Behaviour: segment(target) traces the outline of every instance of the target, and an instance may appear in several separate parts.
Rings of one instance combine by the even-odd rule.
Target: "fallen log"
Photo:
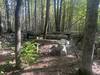
[[[68,39],[71,38],[67,35],[59,34],[55,35],[57,34],[47,34],[46,37],[46,39],[58,39],[56,40],[64,39]]]
[[[58,40],[56,40],[44,39],[35,39],[34,41],[38,43],[45,43],[48,44],[46,43],[53,44],[60,44],[56,41]]]

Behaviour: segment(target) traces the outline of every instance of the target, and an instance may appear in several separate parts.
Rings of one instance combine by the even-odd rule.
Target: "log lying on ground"
[[[83,36],[83,34],[75,33],[48,33],[46,36],[47,39],[58,39],[56,40],[63,39],[70,39],[73,38],[71,39],[75,38],[79,38]]]
[[[60,44],[56,41],[58,40],[56,40],[44,39],[35,39],[34,41],[38,43],[43,43],[56,44]]]
[[[46,39],[59,39],[57,40],[62,39],[70,39],[72,37],[79,37],[81,35],[79,33],[75,32],[68,33],[64,32],[63,33],[61,32],[53,32],[51,33],[47,33],[46,35]],[[30,39],[38,37],[43,37],[43,33],[36,33],[28,31],[29,32],[25,32],[27,38],[32,38]]]
[[[63,39],[69,39],[69,36],[61,34],[56,34],[58,35],[54,34],[47,34],[46,37],[48,39],[58,39],[56,40]]]

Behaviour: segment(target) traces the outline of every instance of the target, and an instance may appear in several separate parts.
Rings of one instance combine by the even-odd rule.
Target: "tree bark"
[[[27,33],[28,30],[27,21],[27,14],[26,16],[27,12],[27,2],[26,4],[27,0],[24,0],[24,7],[25,7],[24,11],[24,15],[25,23],[24,21],[25,25],[25,29]]]
[[[65,0],[63,2],[63,10],[62,21],[61,31],[64,32],[65,24],[65,17],[66,13],[65,15],[66,5]]]
[[[34,14],[35,26],[35,32],[37,32],[37,26],[36,28],[37,24],[37,11],[36,13],[37,9],[37,0],[35,0],[34,4],[35,2]]]
[[[98,8],[99,0],[87,0],[87,5],[86,20],[86,24],[84,34],[83,42],[82,51],[83,49],[82,62],[81,67],[77,73],[77,75],[92,75],[92,61],[93,61],[92,57],[93,47],[95,39],[95,35],[97,27],[97,22],[98,12]]]
[[[46,15],[45,22],[44,31],[43,35],[44,33],[43,38],[46,39],[47,29],[48,25],[49,13],[50,4],[50,0],[47,0],[46,7]]]
[[[2,35],[2,30],[1,19],[1,11],[0,13],[0,35]]]
[[[20,66],[20,52],[19,54],[21,47],[21,30],[20,19],[19,21],[20,16],[19,13],[22,1],[23,0],[17,0],[17,3],[15,11],[15,58],[16,64],[16,68],[19,68]]]
[[[6,10],[7,20],[7,24],[8,28],[7,32],[10,32],[8,33],[12,32],[10,20],[9,11],[9,7],[8,0],[5,0]]]
[[[57,8],[56,5],[56,0],[54,0],[54,11],[55,21],[55,25],[57,25],[57,16],[56,13],[57,15],[56,11],[57,13],[56,8]]]
[[[31,4],[30,8],[31,16],[30,14],[31,18],[30,16],[31,20],[30,21],[32,22],[30,22],[32,29],[31,30],[35,29],[34,28],[32,19],[33,19],[32,15],[33,17],[32,12],[33,14],[32,10],[33,6],[32,8],[33,2],[32,1],[34,0],[29,0],[31,1],[30,5]]]
[[[60,5],[59,9],[58,20],[59,31],[61,31],[61,29],[59,28],[61,28],[60,24],[61,26],[61,21],[62,9],[62,0],[60,0],[60,4],[59,7]]]
[[[31,28],[30,23],[30,4],[29,0],[27,0],[28,8],[28,21],[29,25],[28,23],[29,27],[30,28]],[[30,29],[29,30],[30,32]]]
[[[69,5],[69,6],[68,10],[69,8],[68,13],[68,34],[71,30],[73,17],[74,3],[74,0],[70,0]]]
[[[59,32],[61,31],[60,26],[61,18],[62,6],[62,0],[54,0],[54,9],[55,21],[56,31]]]
[[[44,6],[43,2],[44,4],[43,0],[41,0],[41,28],[42,28],[41,31],[43,31],[44,24]],[[43,27],[42,27],[42,26],[43,26]]]

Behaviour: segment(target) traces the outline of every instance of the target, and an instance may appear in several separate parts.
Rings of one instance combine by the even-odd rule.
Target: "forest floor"
[[[74,56],[72,55],[69,55],[65,56],[55,56],[43,57],[39,58],[37,63],[30,66],[27,66],[20,70],[16,70],[9,72],[5,73],[5,75],[73,75],[73,73],[75,73],[78,69],[80,65],[80,61]],[[9,52],[6,48],[5,52],[4,50],[0,52],[0,64],[3,64],[9,56],[9,53],[13,53],[10,51]],[[100,75],[100,60],[96,60],[93,62],[92,69],[95,74],[96,75]]]
[[[71,75],[72,73],[77,71],[78,67],[78,65],[76,64],[78,64],[76,59],[72,56],[66,57],[68,56],[57,56],[53,57],[43,57],[37,60],[39,61],[37,63],[30,66],[27,66],[25,67],[21,70],[16,70],[9,72],[5,73],[5,75]],[[0,56],[0,62],[2,62],[6,61],[7,56],[3,56],[3,54],[1,58]]]
[[[40,57],[37,62],[38,63],[29,66],[25,66],[23,69],[19,70],[13,70],[9,72],[7,72],[3,75],[72,75],[77,71],[80,66],[80,59],[78,58],[74,55],[67,55],[65,56],[50,56]],[[7,48],[5,49],[1,49],[0,52],[0,64],[3,64],[9,60],[9,58],[14,59],[14,51],[13,53],[12,48]],[[100,59],[95,59],[97,60],[94,60],[92,67],[93,73],[96,75],[100,75]],[[46,49],[42,49],[44,50],[48,49],[48,46],[46,45],[45,44]],[[6,40],[2,39],[4,43],[5,43]],[[7,41],[6,43],[8,44]],[[48,45],[50,46],[52,45]]]

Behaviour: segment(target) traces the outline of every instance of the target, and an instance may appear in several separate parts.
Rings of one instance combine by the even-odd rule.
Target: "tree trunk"
[[[54,0],[54,11],[55,21],[55,25],[57,25],[57,18],[56,11],[57,13],[56,8],[56,0]]]
[[[0,36],[2,34],[2,30],[1,19],[1,11],[0,13]]]
[[[35,2],[34,14],[35,26],[35,34],[37,31],[36,27],[37,29],[36,25],[37,27],[37,18],[36,20],[37,16],[36,18],[37,14],[37,11],[36,13],[37,9],[35,8],[37,8],[36,4],[37,6],[37,0],[35,0],[34,4]]]
[[[65,15],[66,5],[65,0],[63,2],[63,9],[62,22],[61,31],[64,32],[65,24],[65,19],[66,13]]]
[[[60,32],[61,29],[60,28],[61,17],[62,5],[62,0],[54,0],[54,9],[55,21],[56,31],[59,32]]]
[[[59,32],[60,30],[59,23],[58,25],[59,15],[59,0],[56,0],[57,3],[55,4],[57,5],[56,12],[57,10],[56,15],[56,21],[57,19],[56,26],[56,31]]]
[[[29,0],[27,0],[28,8],[28,21],[29,25],[28,23],[29,27],[30,28],[31,28],[30,23],[30,4]],[[30,32],[30,29],[29,30]]]
[[[59,7],[60,5],[59,10],[58,20],[58,24],[59,28],[60,28],[61,28],[60,24],[61,26],[61,20],[62,8],[62,0],[60,0],[60,4]],[[62,29],[58,30],[60,31]]]
[[[57,0],[57,11],[56,15],[57,13],[56,18],[56,22],[57,20],[56,25],[56,31],[59,32],[60,32],[60,28],[59,19],[60,14],[59,16],[60,10],[59,5],[60,7],[59,2],[60,4],[59,0]],[[62,0],[61,1],[62,3]]]
[[[10,20],[9,11],[9,7],[8,0],[5,0],[6,10],[7,20],[7,24],[8,28],[7,32],[10,32],[8,33],[12,32]]]
[[[45,24],[44,29],[43,38],[46,39],[47,29],[48,25],[49,13],[50,4],[50,0],[47,0],[46,7],[46,13]]]
[[[87,0],[87,6],[86,19],[86,23],[84,35],[83,42],[82,50],[83,50],[82,60],[82,64],[81,67],[77,73],[77,75],[92,75],[92,63],[93,59],[92,58],[93,46],[95,39],[95,35],[97,27],[97,22],[98,12],[98,8],[99,0]]]
[[[25,7],[24,11],[24,15],[25,23],[24,21],[25,25],[25,29],[27,33],[28,29],[27,26],[28,28],[27,21],[27,14],[26,16],[27,12],[27,2],[26,4],[27,0],[24,0],[24,7]]]
[[[32,29],[31,29],[33,32],[34,28],[33,23],[32,19],[33,21],[33,17],[32,12],[33,14],[32,10],[33,6],[32,8],[33,2],[32,1],[34,0],[29,0],[31,1],[30,5],[31,4],[30,8],[31,16],[30,14],[31,18],[30,16],[31,20],[30,19],[31,22],[30,22]]]
[[[19,17],[20,19],[19,13],[22,1],[23,0],[17,0],[17,3],[15,13],[15,58],[16,64],[16,68],[19,68],[20,66],[20,54],[19,54],[21,47],[21,27]]]
[[[44,6],[43,2],[44,4],[43,0],[41,0],[41,24],[40,28],[41,26],[41,31],[43,31],[44,23]]]
[[[69,8],[68,13],[68,34],[71,30],[73,17],[74,3],[74,0],[70,0],[68,10]]]

